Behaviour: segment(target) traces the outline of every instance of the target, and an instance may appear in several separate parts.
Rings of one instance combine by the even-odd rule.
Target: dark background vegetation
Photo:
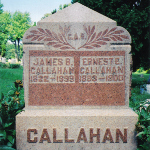
[[[71,3],[79,2],[80,3],[106,16],[116,21],[118,26],[121,26],[128,30],[128,31],[131,35],[132,39],[132,49],[131,51],[133,59],[133,71],[134,71],[142,66],[145,70],[150,68],[150,0],[72,0]],[[23,55],[20,56],[21,51],[20,46],[20,42],[23,36],[23,35],[28,28],[31,27],[31,19],[29,13],[24,13],[16,11],[14,14],[12,14],[3,11],[3,6],[0,2],[0,55],[5,56],[9,54],[6,54],[6,44],[8,40],[12,41],[15,47],[14,49],[15,51],[16,56],[19,60],[22,56]],[[71,4],[65,4],[64,6],[60,5],[58,9],[59,10],[55,9],[50,13],[45,14],[41,19],[43,19],[48,16],[53,14],[69,6]],[[36,25],[36,23],[33,24]]]
[[[132,41],[132,49],[131,51],[133,59],[133,69],[134,71],[140,67],[144,67],[144,69],[146,69],[150,68],[150,0],[72,0],[72,3],[78,2],[102,14],[116,21],[118,26],[121,26],[128,30],[128,31],[131,35]]]
[[[150,144],[150,102],[146,99],[150,99],[150,95],[145,91],[145,87],[149,78],[150,81],[150,0],[72,0],[71,3],[78,2],[108,17],[116,21],[118,25],[123,27],[128,30],[131,35],[132,39],[132,48],[131,52],[133,57],[133,71],[138,70],[132,74],[132,82],[131,89],[130,106],[138,115],[138,121],[136,125],[136,134],[138,143],[137,146],[138,146],[137,150],[149,150]],[[16,141],[15,122],[15,116],[23,110],[24,106],[24,94],[22,81],[23,68],[18,64],[8,64],[0,63],[0,93],[0,113],[0,149],[6,149],[13,150],[16,148],[15,139]],[[29,13],[23,13],[17,11],[13,14],[3,11],[3,6],[0,1],[0,55],[7,59],[14,58],[21,59],[23,54],[23,50],[21,42],[23,36],[27,29],[32,26],[31,19]],[[58,9],[59,10],[55,9],[50,13],[45,14],[41,19],[43,19],[69,6],[71,4],[65,4],[64,6],[60,5]],[[144,89],[144,93],[141,93],[141,89]],[[8,40],[12,42],[13,43],[8,43]],[[35,22],[33,26],[37,25]]]

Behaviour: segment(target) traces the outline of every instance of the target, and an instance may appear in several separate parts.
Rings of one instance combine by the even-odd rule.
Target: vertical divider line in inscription
[[[31,58],[30,54],[31,56],[30,51],[29,49],[29,84],[31,83],[30,79],[31,81],[30,76],[30,56]]]
[[[125,85],[125,81],[126,75],[125,77],[126,71],[125,62],[126,64],[125,59],[125,54],[126,56],[125,51],[123,55],[124,57],[124,87]]]
[[[73,54],[74,58],[74,62],[75,74],[75,83],[79,83],[79,75],[80,61],[80,57],[79,52],[74,52]]]
[[[29,64],[28,68],[30,69],[28,69],[29,73],[28,72],[29,76],[28,81],[29,79],[28,84],[29,82],[28,91],[28,106],[31,106],[30,93],[30,88],[32,87],[30,87],[32,83],[31,80],[30,73],[31,69],[30,68],[30,61],[31,55],[31,51],[29,49],[29,61],[28,66]]]

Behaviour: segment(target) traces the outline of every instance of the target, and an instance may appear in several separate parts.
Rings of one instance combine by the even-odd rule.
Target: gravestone
[[[2,57],[1,59],[2,63],[6,63],[6,58]]]
[[[11,59],[11,64],[16,64],[17,63],[17,59]]]
[[[11,59],[8,59],[8,63],[11,63]]]
[[[20,65],[23,66],[23,59],[21,59]]]
[[[131,38],[129,33],[123,28],[116,25],[116,22],[78,3],[76,3],[38,22],[36,27],[32,27],[25,33],[23,38],[24,50],[24,77],[25,111],[16,116],[16,130],[17,150],[33,149],[74,150],[86,149],[85,150],[97,149],[110,150],[124,150],[128,149],[132,150],[136,149],[135,132],[135,126],[138,116],[129,108],[130,74],[130,64]]]

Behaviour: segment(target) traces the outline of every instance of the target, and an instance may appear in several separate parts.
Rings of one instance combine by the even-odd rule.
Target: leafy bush
[[[0,67],[3,68],[9,68],[9,66],[10,68],[9,63],[4,63],[0,62]]]
[[[134,87],[136,88],[133,88],[131,92],[132,94],[131,98],[130,99],[130,106],[138,115],[138,121],[136,125],[137,137],[138,149],[136,150],[149,150],[150,140],[150,101],[149,101],[145,99],[150,99],[150,94],[140,94],[140,88],[138,87]]]
[[[12,69],[16,68],[20,68],[21,67],[20,64],[16,64],[4,63],[0,62],[0,67],[3,68],[12,68]]]
[[[143,72],[145,70],[143,69],[145,68],[141,67],[139,69],[138,68],[136,72],[139,73]]]
[[[146,74],[150,74],[150,69],[148,69],[147,71],[146,69]]]
[[[141,87],[139,86],[147,84],[147,82],[149,78],[149,74],[143,74],[143,77],[140,77],[140,74],[132,73],[132,85],[131,86],[132,88],[137,87]]]
[[[6,44],[6,59],[10,59],[15,58],[15,45],[8,42]]]
[[[10,64],[10,68],[13,68],[11,69],[16,68],[20,68],[20,64]]]
[[[23,97],[21,97],[20,93],[23,88],[23,85],[21,81],[20,80],[16,80],[14,83],[14,86],[11,87],[11,89],[5,97],[4,94],[1,94],[0,105],[0,127],[1,125],[0,132],[0,149],[11,149],[15,148],[15,137],[16,133],[15,128],[15,116],[19,113],[21,112],[24,107],[24,102]]]
[[[135,108],[138,115],[138,121],[136,125],[137,136],[138,144],[138,150],[149,150],[150,146],[150,101],[144,101],[141,103]]]

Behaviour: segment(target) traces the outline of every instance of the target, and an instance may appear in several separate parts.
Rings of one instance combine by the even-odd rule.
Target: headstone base
[[[18,115],[17,114],[16,121],[16,130],[17,150],[27,150],[31,149],[38,150],[89,150],[100,150],[98,149],[107,150],[128,150],[126,149],[134,150],[136,149],[135,132],[135,125],[138,119],[137,114],[130,109],[81,109],[83,110],[75,109],[69,109],[65,110],[61,109],[52,109],[50,110],[26,110]]]

